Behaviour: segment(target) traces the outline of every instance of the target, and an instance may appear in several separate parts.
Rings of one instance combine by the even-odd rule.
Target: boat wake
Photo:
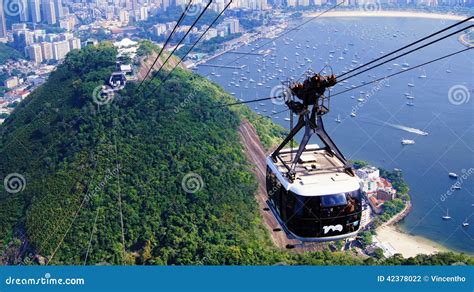
[[[411,133],[423,136],[427,136],[428,134],[428,132],[423,131],[420,129],[409,127],[401,125],[394,124],[386,122],[380,120],[374,119],[375,120],[380,123],[384,125],[384,126],[388,126],[393,128],[405,131]]]
[[[419,129],[405,126],[401,125],[392,124],[388,123],[384,123],[384,124],[393,128],[399,129],[407,132],[415,134],[424,136],[428,135],[428,133]]]

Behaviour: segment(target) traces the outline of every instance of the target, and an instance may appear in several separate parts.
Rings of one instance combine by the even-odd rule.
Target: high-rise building
[[[120,11],[119,15],[119,19],[120,21],[123,25],[127,25],[129,22],[129,15],[128,11]]]
[[[0,38],[5,38],[7,35],[6,26],[6,22],[4,10],[3,5],[3,1],[0,0]]]
[[[20,21],[25,22],[30,21],[30,12],[28,0],[17,0],[22,3],[19,3],[19,5],[22,5],[20,10],[19,8],[19,15]],[[6,2],[5,0],[2,1]]]
[[[73,39],[69,39],[69,46],[71,50],[74,49],[79,49],[80,51],[81,47],[81,43],[79,38],[71,38]]]
[[[170,5],[170,0],[162,0],[160,7],[161,7],[163,11],[166,11]]]
[[[67,32],[60,35],[60,40],[69,40],[73,38],[74,37],[73,33]]]
[[[43,62],[42,52],[41,47],[39,44],[33,44],[28,47],[27,48],[27,52],[29,57],[31,61],[36,62],[34,63],[39,64]]]
[[[42,5],[43,15],[47,23],[51,25],[57,23],[57,19],[56,14],[55,5],[53,1],[54,0],[43,0],[42,3]]]
[[[64,59],[67,54],[70,50],[69,46],[69,42],[65,40],[65,41],[54,42],[53,45],[53,55],[55,60],[60,60]]]
[[[164,24],[161,23],[154,25],[153,28],[154,33],[158,36],[164,35],[165,34],[167,30],[167,26]]]
[[[53,34],[51,33],[46,35],[45,40],[48,42],[55,42],[60,40],[60,36],[57,34]]]
[[[236,18],[228,18],[223,22],[228,28],[228,33],[230,34],[239,33],[240,31],[239,20]]]
[[[17,31],[14,35],[14,39],[17,44],[24,47],[28,46],[34,43],[34,32],[33,32],[26,29],[25,30],[21,30]]]
[[[46,61],[54,59],[53,51],[53,47],[51,43],[45,42],[43,42],[39,44],[41,47],[43,60]]]
[[[40,42],[44,41],[46,36],[46,31],[44,30],[40,30],[38,29],[33,31],[34,35],[35,42]]]
[[[18,31],[25,30],[27,29],[27,25],[24,23],[15,23],[13,24],[12,25],[12,30],[15,34]]]
[[[62,2],[62,0],[53,0],[54,2],[55,11],[56,17],[58,20],[62,18],[64,15],[64,8]]]
[[[36,23],[40,23],[41,21],[40,1],[41,0],[29,0],[29,5],[31,17],[31,21]]]
[[[149,15],[148,12],[148,7],[144,6],[142,7],[140,7],[139,12],[139,20],[141,21],[145,21],[147,20]]]
[[[76,23],[76,20],[74,16],[70,15],[69,16],[65,16],[59,21],[60,25],[60,27],[68,31],[71,31],[74,27]]]

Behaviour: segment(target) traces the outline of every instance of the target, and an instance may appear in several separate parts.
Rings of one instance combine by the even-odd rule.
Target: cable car
[[[126,77],[124,73],[122,72],[114,72],[111,75],[110,79],[109,77],[109,85],[115,90],[121,90],[125,87],[126,83]]]
[[[329,97],[324,96],[325,89],[336,84],[336,76],[322,76],[318,74],[305,80],[304,84],[298,83],[292,84],[289,88],[286,99],[286,103],[291,112],[291,132],[273,153],[266,160],[267,167],[266,178],[268,199],[270,208],[289,237],[304,241],[325,241],[338,240],[357,235],[360,226],[362,209],[362,200],[359,181],[351,166],[324,129],[322,116],[329,111]],[[292,143],[294,136],[304,128],[304,134],[298,148],[291,147],[285,148],[288,143]],[[325,146],[308,145],[311,137],[315,132]],[[299,118],[297,124],[293,127],[292,119],[295,113]],[[295,96],[301,100],[297,101]]]

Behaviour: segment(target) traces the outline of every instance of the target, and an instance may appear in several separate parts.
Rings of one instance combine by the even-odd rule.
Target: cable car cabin
[[[115,90],[120,90],[124,88],[126,84],[126,77],[124,73],[122,72],[113,72],[109,80],[109,85]]]
[[[320,148],[316,145],[308,145],[295,166],[295,176],[292,183],[285,174],[287,170],[285,164],[291,163],[295,155],[295,150],[291,153],[290,148],[284,149],[280,152],[276,161],[270,156],[266,159],[267,167],[266,179],[267,183],[267,192],[272,210],[289,236],[302,241],[324,241],[337,240],[356,235],[360,225],[362,206],[359,182],[357,178],[347,173],[342,162],[324,148]]]

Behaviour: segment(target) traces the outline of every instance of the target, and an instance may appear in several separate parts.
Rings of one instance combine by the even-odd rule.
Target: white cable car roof
[[[358,190],[360,186],[358,178],[347,174],[344,170],[344,164],[334,156],[328,155],[327,150],[315,150],[320,147],[317,145],[307,145],[305,152],[302,155],[296,167],[296,176],[294,182],[290,183],[282,174],[288,172],[281,161],[273,162],[271,157],[267,157],[267,164],[277,176],[278,179],[286,189],[302,196],[319,196],[353,191]],[[286,162],[291,162],[291,156],[289,153],[285,154],[281,153],[279,157]],[[282,151],[289,150],[289,148]]]

